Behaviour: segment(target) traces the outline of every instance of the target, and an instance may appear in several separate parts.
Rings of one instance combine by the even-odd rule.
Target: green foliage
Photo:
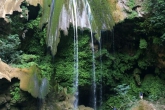
[[[145,95],[147,95],[150,100],[156,100],[161,96],[163,95],[165,90],[164,87],[164,81],[163,81],[158,77],[156,77],[150,74],[150,75],[145,76],[144,80],[142,84],[143,92],[144,90]]]
[[[13,97],[12,98],[13,101],[17,101],[20,100],[21,96],[20,98],[20,89],[21,88],[17,87],[10,93]]]
[[[135,5],[135,0],[129,0],[128,2],[128,6],[132,9]]]
[[[41,17],[38,17],[34,20],[32,20],[26,24],[27,29],[38,29],[39,28],[40,18]]]
[[[137,68],[135,68],[133,72],[133,74],[141,74],[141,71]]]
[[[18,35],[16,34],[12,35],[10,35],[6,37],[4,36],[0,38],[0,49],[1,53],[0,51],[0,56],[2,59],[3,60],[6,62],[15,62],[18,58],[21,52],[22,51],[18,51],[19,46],[20,44],[20,40]]]
[[[40,57],[40,61],[36,63],[38,63],[38,66],[41,70],[42,77],[46,77],[49,81],[51,78],[52,74],[54,74],[54,66],[51,62],[51,60],[52,60],[50,55],[46,55],[46,56],[41,57],[43,56]]]
[[[21,64],[31,62],[36,62],[39,58],[39,56],[30,54],[23,54],[19,57],[21,57],[21,59],[20,63],[23,63]]]
[[[58,84],[59,82],[63,87],[72,86],[73,82],[73,78],[72,80],[73,76],[73,63],[69,62],[62,61],[60,62],[55,64],[59,66],[56,66],[56,77],[55,75],[57,82],[58,80]]]
[[[153,15],[149,18],[150,24],[151,22],[150,26],[152,26],[152,28],[158,29],[162,29],[163,26],[164,28],[165,18],[164,20],[165,9],[164,8],[165,4],[164,0],[159,0],[157,1],[152,0],[148,1],[153,3],[149,4],[151,5],[149,6],[153,8],[150,10]]]
[[[130,89],[131,89],[129,85],[123,84],[121,85],[119,85],[115,88],[113,89],[118,93],[116,94],[115,94],[109,97],[104,106],[102,107],[106,110],[111,109],[114,107],[118,109],[123,109],[125,110],[131,107],[137,100],[137,99],[136,97],[131,95],[128,93]]]
[[[16,83],[11,86],[13,88],[10,89],[10,93],[12,97],[11,96],[11,100],[14,104],[15,103],[19,101],[23,100],[22,97],[23,94],[22,93],[19,87],[19,83]]]
[[[28,8],[25,6],[23,6],[21,7],[22,11],[22,16],[26,19],[28,20]]]
[[[129,85],[123,84],[121,85],[119,85],[115,88],[113,89],[118,93],[116,94],[122,95],[126,95],[129,89],[130,89]]]
[[[130,19],[132,19],[138,16],[138,13],[135,11],[131,11],[131,15],[130,13],[128,17]]]
[[[165,36],[164,37],[165,25],[165,20],[164,16],[165,12],[165,7],[164,9],[165,4],[164,0],[147,0],[147,3],[145,4],[146,6],[144,7],[148,7],[147,10],[149,11],[149,15],[145,21],[143,22],[141,26],[142,26],[145,31],[145,33],[150,34],[153,36],[154,34],[154,41],[156,40],[157,42],[156,43],[160,45],[163,44]],[[157,39],[162,39],[160,40]]]
[[[29,67],[35,65],[37,65],[37,61],[38,61],[40,57],[36,55],[28,54],[23,54],[18,57],[20,58],[16,60],[18,61],[14,64],[13,65],[13,66],[21,68]]]
[[[128,78],[131,74],[133,77],[133,73],[131,73],[132,69],[137,65],[136,61],[137,62],[143,51],[139,50],[132,56],[131,56],[126,53],[119,53],[111,54],[104,48],[101,53],[102,59],[102,71],[100,76],[100,60],[98,60],[100,55],[99,54],[98,52],[96,55],[96,68],[97,82],[99,85],[100,81],[99,81],[102,76],[102,83],[107,86],[107,85],[111,86],[115,86],[122,83],[118,83],[118,81],[120,81],[124,83],[127,83],[128,81],[127,77]]]
[[[153,37],[153,44],[155,44],[159,45],[162,39],[163,42],[163,39],[157,38],[158,37]]]
[[[25,26],[25,24],[24,19],[21,19],[19,14],[14,15],[10,16],[11,21],[10,25],[12,26],[10,26],[11,30],[10,28],[11,34],[19,34],[20,36],[20,34],[24,28]]]
[[[21,16],[22,14],[23,18],[26,18],[24,19],[28,20],[28,11],[29,13],[28,7],[27,9],[28,3],[25,1],[27,0],[24,0],[22,3],[21,7],[22,11]]]
[[[55,57],[55,63],[56,73],[55,77],[58,82],[59,83],[64,87],[72,87],[73,85],[73,79],[75,75],[74,74],[74,57],[73,59],[74,50],[73,39],[70,37],[68,37],[63,40],[62,38],[60,42],[57,55]],[[84,33],[83,35],[79,35],[79,44],[78,42],[79,50],[78,54],[79,60],[79,86],[86,86],[90,84],[91,84],[91,80],[92,64],[92,52],[89,45],[90,39],[90,38],[88,35],[88,33]]]
[[[23,45],[23,50],[28,52],[29,53],[41,55],[43,55],[44,50],[46,45],[46,39],[45,41],[46,35],[46,28],[45,28],[42,30],[39,28],[40,18],[38,17],[34,20],[29,21],[26,25],[27,30],[31,32],[32,32],[32,36],[31,33],[29,37],[29,35],[25,36],[28,38],[26,39],[30,39],[26,42],[27,43]]]
[[[163,43],[165,40],[165,33],[163,33],[163,34],[160,38]],[[160,42],[160,41],[159,40],[159,42]]]
[[[140,39],[140,41],[139,48],[142,49],[146,49],[147,47],[147,43],[145,39]]]
[[[139,59],[138,62],[138,66],[142,69],[147,69],[148,66],[150,66],[151,61],[147,61],[150,60],[146,58],[144,59]]]

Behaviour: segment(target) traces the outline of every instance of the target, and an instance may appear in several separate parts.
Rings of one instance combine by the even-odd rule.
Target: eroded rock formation
[[[37,81],[38,77],[37,75],[39,75],[36,73],[39,73],[39,69],[35,66],[33,66],[29,68],[15,68],[8,65],[2,61],[0,59],[0,79],[4,78],[11,82],[11,79],[14,78],[18,78],[20,81],[20,88],[25,91],[27,91],[33,95],[31,96],[38,97],[39,97],[39,93],[38,92],[39,86],[36,81]]]
[[[20,7],[21,3],[25,0],[0,0],[0,5],[1,3],[0,10],[0,18],[6,18],[6,14],[12,14],[14,10],[15,11],[22,12],[22,9]],[[37,6],[37,4],[40,4],[42,7],[43,3],[43,0],[26,0],[26,2],[32,5]]]

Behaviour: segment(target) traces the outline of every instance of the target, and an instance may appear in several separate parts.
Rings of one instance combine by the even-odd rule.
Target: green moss
[[[128,19],[132,19],[138,16],[138,13],[135,11],[131,11],[131,14],[129,14]]]
[[[53,0],[43,0],[43,6],[41,10],[42,10],[41,13],[42,11],[42,16],[40,21],[40,25],[39,25],[41,29],[43,25],[48,22],[50,11],[51,1]]]
[[[63,3],[64,5],[64,0],[55,0],[54,10],[52,14],[53,15],[48,15],[53,17],[52,18],[52,19],[49,20],[53,20],[49,22],[51,23],[47,25],[50,25],[50,29],[49,27],[47,28],[51,30],[48,30],[48,35],[49,33],[51,37],[53,34],[53,37],[55,32],[53,31],[56,31],[58,27],[60,15],[62,9]],[[56,35],[55,37],[57,37]]]
[[[64,5],[64,0],[55,0],[54,6],[54,10],[52,7],[52,11],[54,12],[50,13],[49,18],[50,16],[50,24],[48,24],[50,27],[51,28],[47,27],[51,30],[48,30],[48,32],[51,32],[47,34],[54,35],[54,31],[57,29],[59,21],[60,15],[62,9],[63,3]]]
[[[99,33],[101,29],[105,26],[106,26],[106,28],[111,30],[112,29],[114,25],[114,21],[113,19],[110,11],[111,11],[110,9],[109,2],[105,0],[89,0],[90,5],[91,7],[90,6],[92,13],[93,16],[92,21],[92,29],[98,34],[98,37],[96,37],[97,39],[101,36],[99,36],[100,33]]]

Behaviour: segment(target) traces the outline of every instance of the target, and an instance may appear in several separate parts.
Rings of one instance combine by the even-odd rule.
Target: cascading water
[[[91,40],[92,54],[92,83],[93,97],[93,106],[94,110],[96,110],[96,82],[95,67],[95,56],[94,43],[93,36],[92,25],[91,21],[92,23],[92,14],[90,6],[87,0],[86,1],[86,7],[87,11],[86,9],[87,12],[89,24],[90,24],[89,27],[91,34]]]
[[[92,51],[92,82],[93,96],[93,106],[94,110],[96,110],[96,81],[95,68],[95,52],[94,47],[93,34],[91,29],[91,37]]]
[[[100,38],[99,47],[100,61],[100,105],[99,103],[100,109],[98,110],[102,110],[101,106],[102,108],[102,65],[103,67],[102,62],[102,42],[101,35],[100,33]]]
[[[53,56],[55,55],[57,51],[57,47],[60,40],[60,34],[59,30],[63,30],[65,35],[67,35],[69,26],[71,24],[73,25],[74,35],[74,76],[74,82],[73,86],[75,91],[74,97],[76,98],[74,102],[74,109],[77,109],[78,105],[78,97],[79,93],[78,89],[79,81],[78,76],[79,78],[79,68],[78,47],[78,27],[82,29],[86,28],[90,29],[91,35],[92,58],[92,84],[93,100],[92,105],[94,109],[95,110],[97,109],[96,104],[97,100],[96,99],[96,88],[95,61],[94,39],[93,33],[97,33],[96,34],[95,36],[97,40],[99,39],[98,32],[100,32],[102,28],[105,29],[110,29],[114,25],[112,21],[111,23],[111,17],[107,14],[109,14],[109,10],[108,5],[107,6],[108,1],[102,0],[99,1],[95,0],[52,0],[50,11],[48,26],[47,42],[47,46],[49,47],[51,51]],[[100,85],[100,106],[102,102],[102,93],[101,88],[102,90],[102,85]],[[104,13],[100,12],[98,12],[102,10],[106,11]],[[100,74],[102,74],[101,71],[100,69]],[[100,50],[100,55],[101,53],[101,48]],[[101,63],[101,59],[100,57],[100,61]],[[94,6],[96,5],[97,7]],[[102,62],[101,65],[102,67]],[[102,83],[102,78],[101,81]]]
[[[55,6],[55,0],[52,0],[50,10],[49,20],[48,25],[47,32],[47,36],[49,36],[48,40],[47,41],[48,43],[46,44],[53,45],[53,35],[52,37],[51,33],[52,35],[51,30],[53,24],[52,24],[54,12]]]
[[[70,2],[72,6],[73,4],[72,13],[72,18],[74,33],[74,76],[75,74],[74,81],[74,86],[73,84],[75,91],[75,95],[74,93],[75,98],[74,105],[74,109],[76,110],[78,106],[78,97],[79,93],[78,88],[78,80],[79,82],[78,78],[79,74],[78,65],[79,61],[78,60],[78,38],[77,23],[77,2],[74,0],[71,2]]]

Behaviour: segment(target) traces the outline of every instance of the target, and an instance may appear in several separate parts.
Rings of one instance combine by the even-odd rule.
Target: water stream
[[[103,68],[103,65],[102,65],[102,39],[101,39],[101,34],[100,34],[100,41],[99,41],[99,54],[100,54],[100,97],[99,97],[100,98],[100,104],[99,105],[100,106],[100,109],[99,110],[102,110],[101,106],[102,107],[102,68]],[[101,33],[101,32],[100,32]]]
[[[74,74],[73,83],[75,100],[73,104],[75,110],[78,108],[79,96],[78,86],[79,84],[79,61],[78,50],[79,52],[78,45],[78,28],[85,29],[83,28],[88,28],[90,31],[91,43],[90,41],[91,46],[92,58],[92,85],[92,96],[93,94],[92,101],[92,106],[94,110],[98,109],[97,108],[97,103],[96,105],[97,100],[96,95],[96,75],[95,68],[96,70],[95,59],[94,36],[92,35],[95,33],[99,34],[100,29],[103,27],[104,29],[108,28],[108,30],[111,26],[110,27],[110,22],[105,21],[107,20],[101,19],[106,16],[107,16],[107,13],[98,13],[95,11],[94,7],[91,5],[96,4],[101,7],[104,2],[103,0],[99,0],[101,1],[99,3],[93,0],[72,0],[64,1],[60,2],[59,0],[52,0],[51,6],[50,9],[50,13],[48,25],[47,42],[48,47],[50,47],[52,54],[55,55],[57,50],[57,46],[59,42],[60,38],[60,34],[59,30],[63,30],[65,35],[67,35],[69,26],[71,24],[73,25],[74,35],[73,34],[74,42],[74,57],[73,55],[74,63]],[[101,40],[100,42],[100,69],[100,73],[101,77],[100,78],[100,94],[99,96],[100,102],[99,106],[103,105],[102,104],[102,69],[101,44]],[[108,21],[111,18],[107,18]],[[98,19],[94,19],[97,18],[98,16]],[[92,14],[96,13],[98,14]],[[54,19],[57,18],[59,19]],[[101,37],[101,32],[100,35]]]
[[[74,97],[75,95],[74,108],[76,110],[78,106],[78,94],[79,96],[78,86],[79,78],[78,80],[79,72],[78,67],[79,69],[78,65],[79,67],[78,54],[78,33],[77,29],[78,31],[77,26],[77,10],[78,12],[77,8],[77,4],[76,0],[71,1],[73,2],[69,2],[73,4],[70,5],[73,5],[72,12],[72,19],[73,23],[74,35],[74,76],[75,74],[74,81],[74,85],[73,85],[75,90]]]
[[[86,5],[87,11],[86,9],[88,17],[89,22],[88,20],[89,24],[89,28],[91,33],[91,40],[92,54],[92,87],[93,101],[93,109],[96,110],[96,82],[95,67],[95,57],[94,42],[93,35],[92,26],[92,22],[91,24],[92,20],[92,15],[90,6],[87,0],[86,1]]]
[[[52,25],[53,16],[55,12],[54,13],[55,4],[55,0],[52,0],[51,5],[50,9],[51,7],[50,12],[50,13],[48,25],[47,32],[47,36],[49,36],[49,38],[47,42],[47,44],[53,44],[52,35],[51,34],[51,30],[53,23]]]

